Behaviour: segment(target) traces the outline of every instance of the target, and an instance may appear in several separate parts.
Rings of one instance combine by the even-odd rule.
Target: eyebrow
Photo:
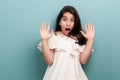
[[[66,19],[66,16],[62,16],[63,19],[65,17]],[[73,18],[75,17],[70,17]]]

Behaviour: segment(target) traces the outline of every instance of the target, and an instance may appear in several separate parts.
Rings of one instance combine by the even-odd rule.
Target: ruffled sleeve
[[[83,52],[85,48],[85,45],[81,45],[83,46],[79,46],[79,52]]]
[[[50,49],[54,49],[56,46],[56,41],[54,33],[52,36],[48,41],[49,50]],[[37,48],[42,52],[42,42],[40,40],[40,43],[39,43]]]
[[[72,45],[73,51],[77,51],[78,54],[84,51],[85,47],[85,45],[80,45],[76,43],[73,43]],[[76,53],[75,52],[71,53],[75,55]]]
[[[83,46],[79,46],[79,52],[83,52],[85,48],[85,45],[81,45]],[[94,49],[92,49],[92,52],[94,52]]]
[[[42,43],[40,42],[37,47],[41,52],[42,50]]]
[[[82,52],[84,51],[85,47],[85,45],[83,45],[79,47],[79,51]],[[94,52],[94,49],[92,49],[92,52]]]

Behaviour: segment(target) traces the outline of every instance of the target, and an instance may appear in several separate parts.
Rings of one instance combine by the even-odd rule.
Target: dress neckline
[[[65,39],[69,39],[70,37],[60,33],[61,32],[55,32],[55,35]]]
[[[61,32],[55,32],[55,36],[57,36],[63,39],[70,40],[74,41],[72,40],[76,41],[75,37],[73,37],[67,36],[63,34],[62,36],[60,33]]]

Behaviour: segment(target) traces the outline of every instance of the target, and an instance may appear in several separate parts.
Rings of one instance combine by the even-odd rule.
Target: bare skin
[[[50,25],[49,23],[47,28],[46,26],[46,22],[44,22],[40,28],[40,35],[42,40],[42,44],[43,56],[44,59],[47,64],[50,65],[52,64],[54,59],[54,55],[55,51],[51,49],[50,50],[48,44],[48,40],[53,34],[53,30],[52,32],[48,31],[50,30]]]
[[[86,39],[87,37],[87,41],[86,46],[84,52],[83,51],[81,55],[80,53],[80,61],[82,64],[86,64],[88,61],[90,57],[92,51],[92,47],[94,42],[95,30],[92,24],[90,23],[87,24],[89,25],[85,25],[85,29],[86,33],[85,33],[82,31],[80,31],[83,35]]]
[[[55,50],[53,49],[49,49],[48,45],[48,41],[51,36],[52,36],[54,32],[52,30],[50,33],[50,24],[48,24],[48,27],[45,21],[40,28],[40,34],[42,41],[42,42],[43,57],[45,61],[48,65],[51,65],[52,64],[54,60]],[[85,33],[82,31],[80,31],[87,40],[86,46],[84,50],[79,56],[79,60],[81,64],[86,64],[88,61],[90,57],[92,51],[92,47],[94,42],[95,30],[92,24],[90,23],[87,24],[89,25],[85,25]],[[60,26],[61,24],[61,31],[59,32],[61,35],[68,36],[68,33],[72,30],[74,23],[74,19],[73,15],[67,12],[63,14],[63,18],[61,18],[61,20],[59,24]],[[69,28],[69,30],[64,30],[67,28]]]

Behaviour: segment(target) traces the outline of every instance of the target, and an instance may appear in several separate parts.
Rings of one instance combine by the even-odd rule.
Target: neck
[[[68,37],[69,35],[62,32],[62,31],[58,32],[63,36]]]

